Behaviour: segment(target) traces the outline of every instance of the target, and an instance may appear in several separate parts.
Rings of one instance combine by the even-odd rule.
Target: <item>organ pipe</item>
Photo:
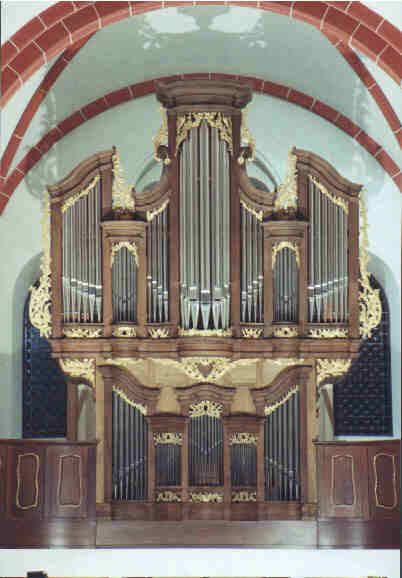
[[[263,228],[259,220],[241,205],[241,321],[251,323],[263,323],[263,284],[264,280],[263,267]]]
[[[102,298],[103,292],[101,272],[102,266],[100,220],[100,188],[98,184],[62,212],[62,277],[63,315],[65,323],[97,323],[102,322]]]
[[[299,275],[297,262],[295,252],[286,246],[278,252],[276,256],[274,268],[274,321],[279,322],[297,322],[298,318],[298,299]]]
[[[189,486],[210,486],[223,485],[223,427],[222,422],[219,418],[203,415],[203,416],[191,418],[189,426]]]
[[[147,230],[147,283],[148,323],[167,322],[169,319],[168,265],[168,208],[165,208],[162,212],[155,216],[149,224]]]
[[[227,329],[230,323],[230,226],[229,222],[230,200],[229,156],[226,143],[219,138],[219,131],[203,120],[198,127],[190,129],[188,137],[182,144],[180,156],[180,297],[182,328],[187,329]]]
[[[308,292],[309,316],[310,322],[325,323],[346,323],[348,319],[348,215],[344,208],[335,203],[323,193],[319,189],[314,183],[310,182],[309,190],[310,218],[311,223],[309,240],[310,254]]]
[[[137,275],[137,267],[133,255],[129,252],[127,248],[123,247],[116,253],[112,267],[112,298],[113,320],[115,323],[120,322],[136,322],[136,297]]]

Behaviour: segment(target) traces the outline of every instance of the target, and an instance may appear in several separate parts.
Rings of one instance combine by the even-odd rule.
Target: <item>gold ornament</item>
[[[97,329],[77,327],[78,328],[67,328],[63,329],[63,333],[65,337],[70,338],[86,338],[90,339],[102,337],[102,329]]]
[[[180,494],[177,493],[169,490],[167,490],[163,492],[157,492],[156,495],[156,502],[165,502],[170,503],[179,502],[179,504],[182,500]]]
[[[314,338],[332,339],[333,338],[348,338],[348,333],[347,329],[339,328],[317,328],[309,330],[309,337]]]
[[[278,194],[275,203],[274,209],[277,211],[282,209],[297,208],[297,200],[298,196],[297,187],[297,157],[290,149],[288,156],[288,163],[286,171],[284,183],[278,186]]]
[[[169,203],[169,199],[167,199],[167,200],[163,202],[161,206],[151,211],[147,211],[146,216],[148,222],[152,221],[154,217],[158,215],[163,212],[166,207],[167,207]]]
[[[317,386],[319,386],[321,382],[325,380],[331,376],[339,376],[345,373],[349,370],[351,363],[352,359],[317,359]]]
[[[100,175],[96,175],[92,181],[88,185],[86,188],[76,193],[64,201],[61,206],[61,212],[64,213],[70,208],[75,205],[76,202],[85,196],[87,196],[92,189],[96,186],[100,179]]]
[[[214,492],[216,493],[208,492],[190,492],[189,497],[189,503],[223,503],[223,495],[220,493]]]
[[[137,403],[130,399],[126,394],[126,393],[119,389],[117,386],[113,386],[113,391],[122,399],[128,404],[135,408],[139,411],[144,415],[147,415],[147,407],[139,403]]]
[[[261,336],[263,332],[263,328],[242,328],[242,334],[244,338],[249,339],[257,339]]]
[[[132,194],[132,189],[127,183],[124,176],[124,172],[120,162],[120,154],[116,151],[112,158],[113,168],[112,168],[114,179],[113,178],[112,195],[112,206],[113,210],[125,210],[134,212],[135,208],[135,203]]]
[[[250,131],[246,124],[247,116],[247,110],[246,108],[242,111],[241,134],[241,145],[248,147],[251,151],[251,156],[247,160],[251,162],[255,161],[255,147],[256,141],[252,136]],[[238,159],[238,164],[241,165],[245,163],[244,153],[242,152]]]
[[[169,329],[167,328],[154,328],[148,327],[148,332],[151,338],[153,339],[168,338],[169,336]]]
[[[230,445],[238,444],[257,445],[258,437],[257,435],[248,433],[246,432],[236,432],[231,436],[230,441]]]
[[[348,203],[345,199],[339,196],[333,194],[329,192],[325,186],[321,183],[319,181],[315,176],[309,175],[310,181],[314,183],[316,187],[336,205],[343,209],[346,214],[349,212]]]
[[[182,434],[173,432],[165,432],[161,433],[154,433],[153,435],[154,445],[167,444],[182,445],[183,441],[183,437]]]
[[[95,385],[95,365],[96,367],[95,359],[91,358],[76,359],[66,358],[60,358],[59,360],[61,368],[64,372],[68,374],[72,377],[83,378],[90,382],[93,385]]]
[[[186,357],[179,361],[168,358],[158,358],[154,359],[159,363],[171,366],[176,369],[180,369],[194,382],[202,382],[207,380],[211,383],[216,383],[227,371],[243,365],[249,365],[258,361],[258,358],[246,359],[238,359],[232,362],[230,358],[223,358],[213,357],[209,358],[195,357]],[[207,376],[205,375],[205,371],[200,371],[200,366],[206,367],[209,366],[210,370]]]
[[[370,277],[371,273],[368,272],[367,267],[369,260],[368,249],[369,245],[367,229],[368,229],[367,218],[367,213],[364,200],[364,191],[360,191],[360,201],[359,205],[360,211],[360,255],[359,253],[360,262],[360,335],[363,339],[370,338],[373,330],[380,324],[382,316],[382,308],[379,289],[372,289],[370,282]]]
[[[205,330],[191,329],[185,329],[179,328],[178,333],[180,337],[232,337],[232,328],[226,329]]]
[[[50,206],[49,196],[47,191],[45,191],[44,198],[42,228],[42,239],[43,253],[40,266],[41,272],[39,284],[37,288],[30,286],[31,296],[29,306],[29,317],[31,324],[39,330],[41,337],[50,338],[52,329],[50,308],[51,306],[51,269],[50,246],[50,226],[49,222]]]
[[[274,269],[275,264],[277,255],[282,249],[287,248],[291,250],[295,253],[296,261],[299,268],[300,266],[300,256],[299,247],[296,242],[288,241],[283,241],[273,244],[272,249],[272,269]]]
[[[303,364],[304,362],[304,358],[280,358],[276,359],[270,359],[269,361],[275,365],[284,366],[290,366],[294,365]]]
[[[256,502],[257,500],[256,492],[251,492],[247,491],[243,490],[245,491],[233,491],[232,494],[232,503],[241,502],[245,503],[246,502]]]
[[[264,411],[264,415],[269,415],[273,413],[279,407],[288,401],[293,395],[299,391],[299,386],[297,385],[292,388],[277,402],[269,406],[265,406]]]
[[[158,155],[158,150],[161,145],[168,146],[168,127],[167,112],[165,108],[161,107],[160,108],[162,116],[162,124],[157,134],[152,140],[154,148],[154,157],[156,161],[160,162],[163,160]],[[170,160],[171,159],[167,158],[163,161],[165,165],[170,163]]]
[[[220,418],[223,410],[223,406],[222,404],[207,400],[203,400],[199,402],[190,405],[189,412],[189,418],[195,418],[200,417],[206,415],[210,417]]]
[[[263,210],[258,211],[246,204],[246,202],[241,199],[240,200],[241,205],[244,207],[245,211],[246,210],[256,218],[257,220],[262,222],[263,218]]]
[[[136,337],[136,329],[135,327],[125,326],[121,326],[114,329],[113,328],[112,335],[115,337]]]
[[[274,328],[273,333],[274,337],[285,338],[290,338],[297,337],[298,335],[298,328],[296,327],[292,327],[282,326],[284,327]]]
[[[192,128],[199,127],[203,119],[206,120],[209,125],[219,130],[220,138],[228,143],[228,148],[231,153],[233,152],[232,131],[232,122],[230,117],[227,117],[220,112],[190,112],[177,118],[176,129],[176,156],[180,145],[187,137],[188,131]]]
[[[139,260],[137,248],[135,241],[121,241],[119,242],[113,242],[111,249],[111,266],[113,265],[116,253],[120,251],[122,248],[126,248],[133,257],[135,262],[136,266],[139,267]]]

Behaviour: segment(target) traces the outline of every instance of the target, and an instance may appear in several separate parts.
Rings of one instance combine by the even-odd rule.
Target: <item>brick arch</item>
[[[353,138],[376,159],[393,180],[402,193],[402,173],[400,169],[384,149],[362,129],[348,118],[336,110],[322,102],[306,94],[286,86],[256,78],[235,75],[208,73],[197,74],[181,75],[159,78],[164,81],[183,79],[187,77],[206,77],[213,78],[242,79],[252,83],[255,92],[273,96],[300,106],[325,119]],[[55,144],[70,132],[90,119],[120,104],[152,94],[155,90],[155,79],[122,88],[107,94],[83,107],[62,121],[33,146],[18,165],[11,173],[5,182],[3,191],[0,195],[0,215],[14,191],[28,173],[50,149]]]
[[[120,20],[143,13],[168,7],[183,6],[186,2],[165,1],[153,2],[113,1],[115,2],[58,2],[31,20],[13,35],[2,47],[2,106],[4,106],[30,76],[50,59],[67,47],[89,34]],[[250,7],[274,12],[307,22],[325,33],[331,34],[365,54],[375,62],[400,85],[402,75],[402,36],[399,30],[389,22],[360,2],[265,2],[261,1],[243,2],[222,0],[210,2],[214,4],[235,5]],[[204,5],[210,3],[208,0],[199,3]]]

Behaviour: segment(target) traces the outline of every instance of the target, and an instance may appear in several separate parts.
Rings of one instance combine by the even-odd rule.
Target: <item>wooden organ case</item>
[[[247,174],[247,164],[254,159],[254,142],[244,122],[244,109],[251,100],[251,89],[238,81],[190,80],[157,85],[157,97],[163,107],[163,124],[154,142],[155,156],[163,166],[160,181],[148,191],[136,191],[126,184],[116,149],[98,153],[79,165],[66,179],[48,188],[50,212],[50,242],[32,312],[69,378],[95,387],[98,437],[97,474],[98,515],[112,519],[155,520],[312,520],[317,512],[316,461],[314,444],[317,434],[316,397],[321,386],[346,371],[359,349],[361,337],[379,322],[378,296],[370,289],[363,243],[359,243],[362,186],[347,181],[325,160],[306,150],[291,149],[285,182],[273,191],[258,189]]]

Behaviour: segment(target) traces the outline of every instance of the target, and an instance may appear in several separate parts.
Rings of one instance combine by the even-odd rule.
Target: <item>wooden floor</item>
[[[376,521],[345,520],[317,521],[265,521],[261,522],[213,521],[151,522],[141,522],[130,520],[101,520],[95,521],[63,520],[45,521],[9,521],[0,523],[0,548],[109,548],[164,547],[208,547],[295,548],[318,549],[337,548],[400,549],[400,528],[398,520]]]

